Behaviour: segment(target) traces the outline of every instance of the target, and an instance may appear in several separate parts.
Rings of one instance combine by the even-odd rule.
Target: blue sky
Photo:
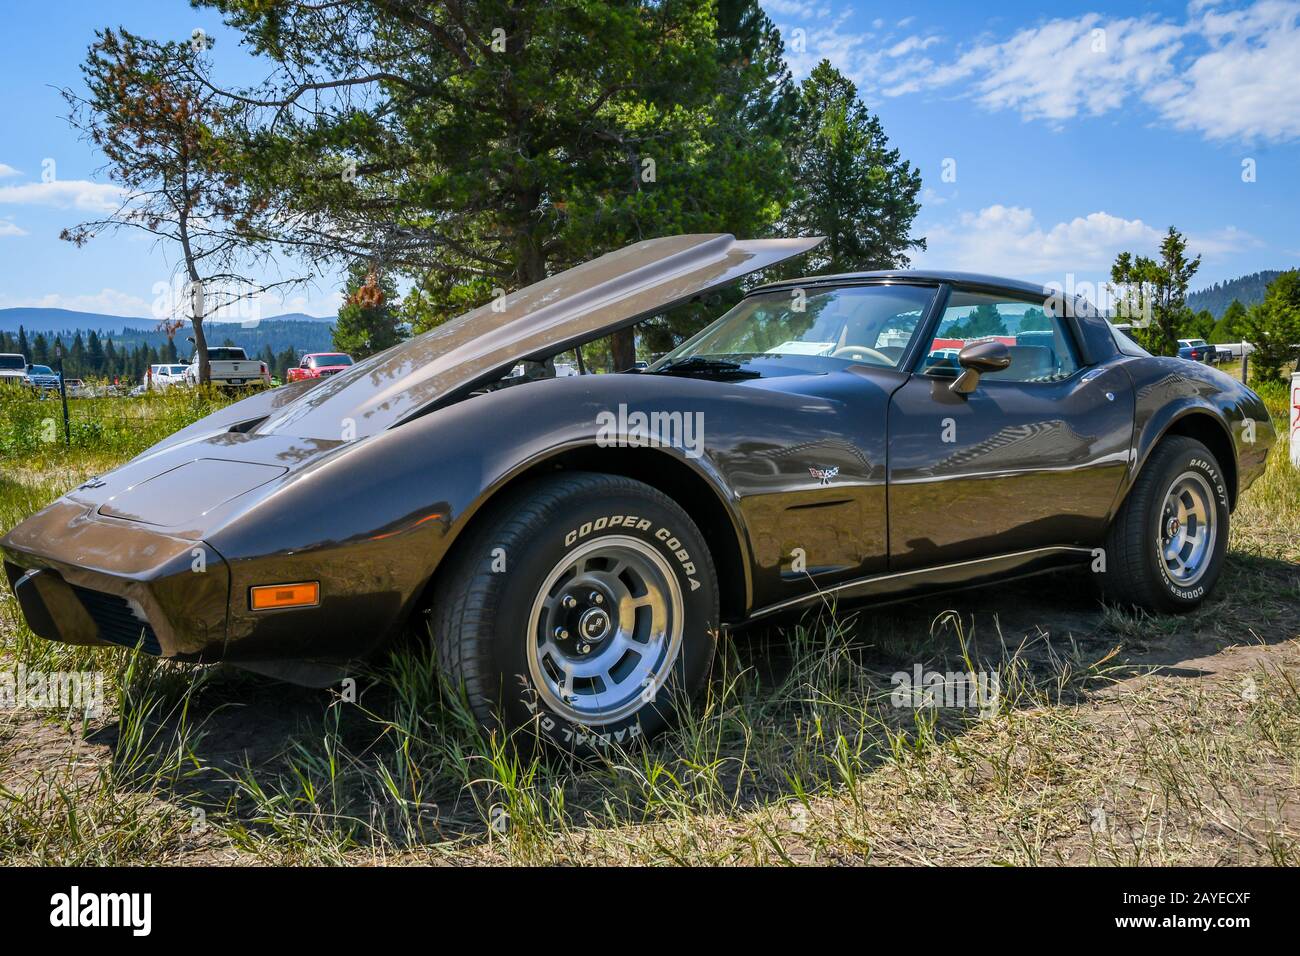
[[[994,5],[916,0],[906,5],[852,0],[763,0],[782,31],[797,78],[825,57],[854,79],[894,143],[924,175],[923,208],[913,231],[931,244],[915,265],[994,272],[1085,288],[1103,280],[1117,250],[1153,251],[1166,226],[1178,225],[1205,259],[1194,287],[1252,271],[1300,265],[1300,95],[1300,0],[1172,3],[1032,2],[1005,0]],[[96,27],[115,24],[158,38],[185,38],[198,28],[213,36],[219,79],[236,84],[262,75],[212,11],[191,9],[184,0],[132,0],[107,14],[106,4],[74,0],[53,5],[25,2],[7,7],[0,43],[0,307],[42,305],[147,317],[158,285],[174,271],[164,252],[126,234],[98,239],[80,250],[56,239],[60,229],[90,216],[112,197],[97,169],[102,161],[67,127],[57,87],[79,84],[78,66]],[[324,316],[336,308],[335,277],[325,275],[314,289],[262,305],[262,315],[301,310]]]

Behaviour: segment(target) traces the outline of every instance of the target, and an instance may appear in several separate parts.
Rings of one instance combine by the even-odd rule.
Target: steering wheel
[[[876,361],[887,367],[893,367],[896,363],[881,352],[873,348],[857,345],[849,345],[837,349],[831,353],[830,357],[857,360],[869,360]]]

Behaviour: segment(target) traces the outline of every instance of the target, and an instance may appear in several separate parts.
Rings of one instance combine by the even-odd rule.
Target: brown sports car
[[[528,726],[565,749],[583,750],[625,743],[661,728],[704,682],[723,627],[834,599],[884,599],[1078,565],[1093,569],[1113,599],[1169,612],[1193,607],[1211,591],[1221,570],[1232,509],[1262,467],[1275,434],[1258,396],[1206,365],[1145,354],[1086,306],[1036,285],[978,275],[906,271],[824,276],[763,286],[650,368],[621,374],[553,376],[554,356],[811,248],[818,240],[739,241],[721,234],[646,240],[526,288],[342,371],[249,397],[177,433],[113,472],[86,482],[0,539],[6,573],[34,633],[74,644],[122,644],[186,662],[223,660],[291,679],[319,683],[427,617],[447,676],[462,685],[481,719],[511,728]]]

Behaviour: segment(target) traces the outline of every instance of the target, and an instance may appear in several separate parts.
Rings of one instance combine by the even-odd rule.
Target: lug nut
[[[564,640],[569,637],[569,632],[564,627],[556,627],[554,633],[554,635],[557,639]]]
[[[603,604],[604,600],[603,595],[598,592],[592,591],[589,597],[591,602],[597,605]]]
[[[576,606],[576,599],[571,595],[565,595],[562,601],[563,606],[570,609]]]

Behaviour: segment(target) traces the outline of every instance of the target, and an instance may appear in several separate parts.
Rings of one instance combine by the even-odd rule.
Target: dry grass
[[[725,647],[708,694],[689,723],[650,747],[585,766],[554,757],[530,758],[478,733],[453,695],[441,690],[427,648],[417,643],[359,680],[360,700],[286,687],[225,668],[181,668],[113,650],[65,648],[32,638],[7,592],[0,602],[0,668],[100,669],[107,675],[108,705],[100,717],[29,710],[0,713],[0,860],[29,863],[508,863],[783,864],[798,863],[965,864],[1296,864],[1300,842],[1300,480],[1278,448],[1268,472],[1246,495],[1234,519],[1229,564],[1215,598],[1192,615],[1159,619],[1100,607],[1085,577],[1062,575],[858,613],[829,609],[797,626],[740,633]],[[996,675],[1001,693],[988,709],[894,706],[892,675],[916,667],[942,672],[976,671]],[[71,458],[60,472],[0,480],[0,527],[7,527],[105,463]]]

